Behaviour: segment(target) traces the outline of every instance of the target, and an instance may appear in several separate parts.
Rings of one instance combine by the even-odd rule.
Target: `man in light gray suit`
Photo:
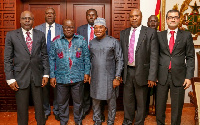
[[[49,52],[50,44],[54,37],[60,35],[62,33],[63,33],[62,25],[55,23],[56,14],[54,8],[48,7],[45,11],[45,19],[46,23],[44,23],[35,27],[35,29],[42,31],[44,33],[45,33],[47,45],[47,52]],[[48,82],[48,83],[43,89],[43,94],[44,100],[43,107],[44,105],[45,119],[47,120],[49,115],[51,114],[51,109],[49,101],[50,89],[50,82]],[[57,91],[56,86],[54,89],[54,95],[53,108],[53,112],[55,116],[55,119],[59,121],[60,120],[59,115],[59,113],[57,99],[56,95]]]
[[[16,102],[17,106],[17,117],[18,125],[28,125],[28,117],[29,95],[31,91],[32,93],[35,110],[35,117],[38,125],[45,125],[44,111],[43,108],[42,88],[47,84],[49,75],[49,64],[46,45],[44,32],[39,31],[32,28],[34,20],[33,14],[29,11],[25,11],[21,13],[20,20],[21,28],[16,30],[11,31],[6,34],[5,46],[4,55],[4,69],[6,77],[6,80],[11,89],[15,91]]]
[[[90,94],[91,98],[92,96],[93,102],[93,120],[95,121],[95,125],[100,125],[102,124],[101,115],[101,105],[100,107],[101,100],[107,100],[108,106],[108,116],[107,125],[114,125],[115,116],[116,112],[116,100],[118,96],[119,89],[120,81],[121,72],[123,68],[123,59],[122,50],[119,41],[112,37],[106,35],[106,29],[107,31],[105,19],[101,18],[97,18],[94,22],[94,32],[96,36],[97,37],[92,40],[91,40],[89,46],[90,44],[91,64],[91,73]]]

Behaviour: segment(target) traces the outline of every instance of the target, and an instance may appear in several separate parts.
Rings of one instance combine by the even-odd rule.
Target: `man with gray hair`
[[[120,78],[123,67],[123,59],[122,50],[120,45],[118,41],[114,38],[106,35],[107,28],[106,27],[106,23],[105,19],[101,18],[97,18],[94,22],[94,34],[97,37],[90,41],[89,47],[90,45],[91,63],[91,68],[90,89],[90,96],[92,97],[93,101],[93,120],[95,121],[94,125],[100,125],[102,124],[101,117],[101,108],[100,104],[101,100],[107,100],[108,106],[108,117],[107,124],[110,125],[114,125],[114,123],[116,112],[116,98],[118,97],[120,81]]]
[[[47,51],[48,53],[50,49],[50,45],[51,41],[57,36],[62,34],[60,33],[63,33],[62,25],[55,23],[56,15],[54,8],[50,7],[47,7],[45,11],[45,23],[42,24],[35,27],[35,29],[42,31],[45,35],[46,37]],[[43,104],[45,115],[45,119],[47,120],[51,113],[50,100],[50,83],[49,81],[45,87],[43,87]],[[55,119],[59,121],[60,120],[59,116],[59,112],[57,100],[57,86],[54,86],[54,92],[53,109],[53,114],[55,115]]]

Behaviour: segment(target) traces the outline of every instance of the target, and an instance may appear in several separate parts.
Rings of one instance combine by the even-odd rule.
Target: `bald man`
[[[45,123],[44,112],[43,107],[42,88],[47,84],[49,75],[49,66],[45,36],[41,31],[36,30],[32,28],[34,22],[34,18],[33,14],[29,11],[25,11],[21,13],[20,22],[21,28],[7,33],[5,42],[4,61],[4,67],[6,76],[6,80],[11,89],[15,91],[16,102],[17,106],[17,120],[19,125],[28,125],[28,115],[29,97],[30,91],[32,92],[33,100],[35,108],[35,117],[38,125],[44,125]]]
[[[60,123],[61,125],[65,125],[68,123],[69,117],[69,102],[70,92],[71,92],[73,103],[74,111],[73,109],[74,115],[75,125],[82,125],[82,119],[83,111],[82,107],[83,93],[84,88],[83,85],[84,83],[88,82],[89,78],[90,68],[90,59],[89,57],[90,55],[87,42],[81,35],[78,35],[74,33],[75,29],[75,26],[74,21],[67,19],[63,21],[63,33],[65,34],[62,34],[54,38],[50,48],[49,54],[50,72],[50,78],[51,78],[50,82],[53,87],[57,86],[57,101],[59,106],[60,118]],[[55,66],[56,64],[56,68],[55,70]]]
[[[142,14],[140,10],[136,9],[134,9],[130,12],[129,16],[131,27],[124,30],[120,32],[120,42],[121,44],[124,57],[124,69],[123,73],[124,91],[123,95],[124,111],[124,118],[123,125],[132,125],[133,120],[135,117],[135,125],[144,125],[145,115],[146,104],[148,88],[154,86],[157,79],[158,56],[158,50],[157,35],[156,31],[151,28],[147,27],[141,25],[142,18]],[[134,109],[137,105],[137,110]]]
[[[157,30],[159,23],[158,17],[155,15],[151,15],[148,19],[147,25],[149,25],[147,26],[154,29]]]

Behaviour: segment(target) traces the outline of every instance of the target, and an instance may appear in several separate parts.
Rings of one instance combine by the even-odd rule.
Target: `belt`
[[[127,65],[128,68],[135,68],[135,66],[131,66]]]

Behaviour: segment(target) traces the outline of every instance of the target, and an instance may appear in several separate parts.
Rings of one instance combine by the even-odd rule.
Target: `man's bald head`
[[[130,23],[133,28],[136,28],[140,26],[141,25],[142,17],[142,12],[138,9],[132,9],[129,15]]]
[[[21,14],[20,19],[20,23],[22,28],[27,31],[31,30],[34,22],[34,14],[33,16],[32,12],[28,11],[23,11]]]
[[[65,19],[64,21],[63,19],[63,32],[66,38],[68,39],[72,38],[75,30],[75,25],[74,21],[69,19]]]

